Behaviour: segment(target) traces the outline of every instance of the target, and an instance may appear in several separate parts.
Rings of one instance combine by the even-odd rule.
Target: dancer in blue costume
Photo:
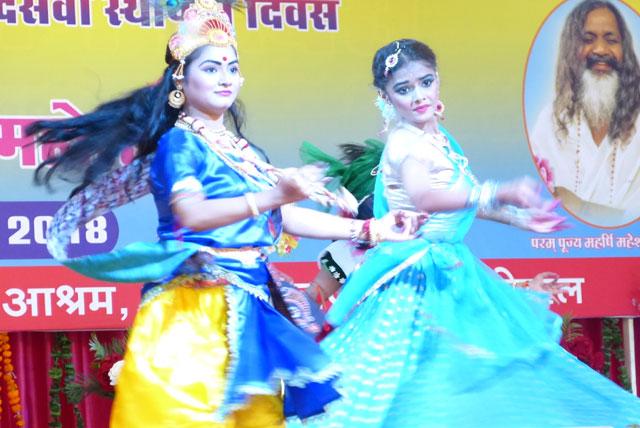
[[[83,183],[55,216],[48,234],[48,246],[52,254],[70,268],[94,278],[125,282],[145,282],[142,303],[131,330],[111,417],[111,427],[268,428],[283,427],[285,415],[303,419],[324,411],[324,406],[339,396],[333,385],[338,370],[307,334],[293,325],[277,283],[281,276],[271,270],[266,258],[285,231],[306,237],[370,240],[362,221],[344,219],[290,205],[294,201],[310,198],[322,203],[342,203],[342,199],[327,191],[322,184],[323,170],[315,166],[283,170],[274,168],[262,159],[259,152],[242,137],[240,112],[236,98],[242,83],[234,32],[222,5],[213,0],[198,0],[183,9],[180,30],[169,40],[166,71],[156,84],[136,90],[128,96],[99,106],[93,113],[67,120],[36,122],[30,129],[41,143],[70,141],[68,150],[39,168],[37,176],[47,182],[53,174],[83,173]],[[154,195],[159,221],[157,243],[134,243],[111,253],[68,259],[65,248],[77,226],[107,211],[150,192]],[[393,213],[376,224],[381,239],[411,239],[412,218]],[[111,171],[119,153],[131,145],[138,149],[138,159],[130,165]],[[232,125],[236,133],[226,130],[225,123]]]
[[[462,241],[476,216],[510,222],[537,232],[550,232],[562,226],[562,219],[553,213],[552,206],[542,201],[531,181],[525,179],[499,185],[491,181],[479,184],[471,172],[462,151],[437,123],[443,108],[439,98],[439,80],[434,53],[424,44],[414,40],[398,40],[378,50],[373,61],[374,84],[379,90],[390,129],[376,182],[374,212],[378,216],[396,207],[431,214],[418,239],[404,243],[384,243],[366,254],[364,263],[348,279],[326,319],[337,328],[320,344],[345,371],[338,384],[345,396],[316,422],[304,426],[357,428],[364,427],[456,427],[527,428],[604,426],[623,427],[640,422],[640,401],[572,356],[558,345],[561,319],[548,310],[549,295],[510,287],[471,253]]]

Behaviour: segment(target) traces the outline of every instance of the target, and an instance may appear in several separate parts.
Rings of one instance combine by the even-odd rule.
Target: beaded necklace
[[[582,112],[578,113],[577,125],[576,142],[575,165],[575,169],[574,192],[577,196],[579,187],[582,185],[582,174],[581,167],[582,167],[580,155],[581,155],[581,124]],[[617,139],[612,141],[613,149],[610,159],[609,166],[609,204],[613,205],[613,195],[615,187],[615,169],[617,157],[617,154],[619,143]]]
[[[229,166],[249,181],[262,188],[269,188],[274,186],[277,181],[278,169],[260,159],[250,146],[246,140],[239,138],[229,131],[224,128],[219,130],[212,130],[208,128],[199,120],[182,113],[181,113],[176,123],[176,126],[201,136],[209,148],[215,153]]]

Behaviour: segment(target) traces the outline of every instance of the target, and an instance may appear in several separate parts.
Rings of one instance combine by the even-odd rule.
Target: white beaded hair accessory
[[[375,101],[375,106],[379,109],[384,121],[384,128],[381,132],[386,132],[389,128],[390,124],[394,122],[397,118],[397,112],[394,106],[379,93]]]

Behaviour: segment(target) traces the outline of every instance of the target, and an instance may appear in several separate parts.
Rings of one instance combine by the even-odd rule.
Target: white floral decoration
[[[111,386],[115,386],[122,370],[122,368],[124,364],[124,360],[120,360],[113,364],[108,373],[109,378],[110,380],[110,384]]]

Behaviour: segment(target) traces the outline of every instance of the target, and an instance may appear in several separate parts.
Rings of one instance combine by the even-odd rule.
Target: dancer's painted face
[[[439,81],[435,70],[427,63],[423,61],[413,61],[408,63],[401,68],[394,71],[385,88],[385,94],[396,110],[399,116],[406,122],[421,129],[432,126],[437,127],[436,107],[439,101]]]
[[[222,47],[206,46],[200,51],[198,56],[189,65],[183,85],[187,105],[190,112],[198,111],[208,116],[220,116],[230,107],[237,98],[242,81],[237,54],[233,47]]]

